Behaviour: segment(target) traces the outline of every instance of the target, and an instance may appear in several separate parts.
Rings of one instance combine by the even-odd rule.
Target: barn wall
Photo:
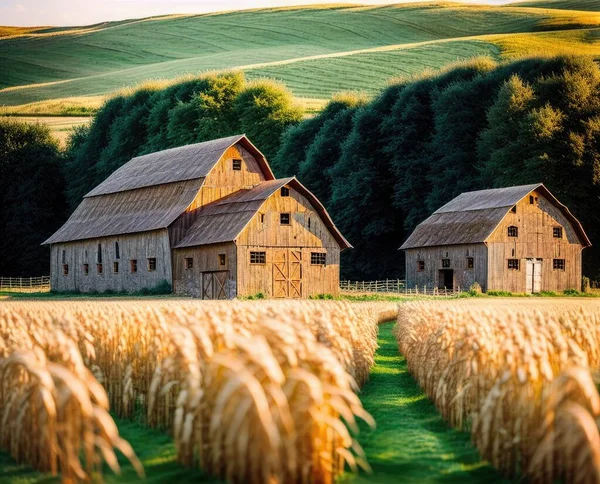
[[[234,243],[227,243],[225,244],[217,244],[206,246],[175,249],[173,255],[174,285],[174,291],[176,294],[202,298],[202,281],[204,272],[223,271],[228,271],[226,287],[226,295],[229,300],[237,296],[237,265],[236,248]],[[193,258],[193,268],[186,270],[185,261],[186,258]],[[226,254],[225,265],[220,265],[219,254]]]
[[[440,287],[440,272],[442,268],[442,259],[450,259],[450,267],[454,272],[454,286],[463,289],[467,289],[475,282],[479,283],[484,291],[486,290],[487,274],[487,250],[484,244],[466,244],[449,246],[431,247],[406,250],[406,281],[407,287],[413,289],[426,287],[430,289],[434,287]],[[474,257],[474,269],[467,269],[467,257]],[[421,259],[425,264],[424,271],[418,271],[418,263]]]
[[[143,233],[91,239],[51,245],[51,289],[58,291],[77,291],[86,292],[95,291],[102,292],[107,290],[132,292],[154,287],[162,281],[172,282],[171,257],[167,229]],[[102,247],[103,274],[97,272],[97,249],[99,242]],[[138,269],[135,274],[130,271],[130,259],[138,260]],[[148,258],[156,258],[156,270],[148,271]],[[70,271],[67,275],[63,275],[63,252]],[[116,259],[115,242],[119,243],[120,258]],[[118,273],[114,272],[113,262],[119,262]],[[89,275],[84,275],[84,266],[89,263]]]
[[[274,262],[281,259],[282,255],[280,248],[294,249],[300,252],[302,263],[302,297],[318,294],[337,294],[339,290],[340,248],[338,243],[333,237],[308,200],[294,189],[290,189],[290,197],[282,197],[278,190],[265,203],[237,239],[238,253],[238,295],[247,296],[261,292],[273,298],[273,284]],[[250,264],[250,255],[251,251],[266,251],[266,265]],[[311,265],[311,252],[326,252],[326,266]],[[290,225],[280,225],[280,213],[290,213]]]
[[[516,205],[516,213],[509,212],[488,240],[489,250],[489,290],[502,290],[521,293],[526,291],[526,262],[528,258],[542,259],[542,291],[562,291],[566,289],[580,289],[582,276],[581,245],[573,226],[560,209],[551,204],[542,194],[535,191],[530,195],[534,196],[534,204],[530,204],[529,195]],[[508,270],[508,259],[520,259],[520,270]],[[565,270],[553,270],[553,261],[555,259],[565,259]],[[563,239],[553,238],[553,227],[563,227]],[[518,237],[508,237],[508,226],[518,226]]]

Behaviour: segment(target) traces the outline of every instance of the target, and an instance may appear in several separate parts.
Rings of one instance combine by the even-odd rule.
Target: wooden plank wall
[[[132,292],[154,287],[163,280],[172,282],[171,255],[167,230],[161,230],[136,234],[99,238],[51,245],[51,289],[59,291],[103,292],[107,290]],[[102,247],[103,274],[97,274],[97,249],[99,242]],[[130,259],[138,259],[138,269],[136,273],[130,273]],[[148,271],[147,258],[156,258],[156,270]],[[63,252],[70,271],[67,275],[63,275]],[[115,242],[119,243],[120,258],[116,259]],[[113,262],[119,262],[118,274],[113,271]],[[84,275],[84,266],[89,263],[89,275]]]

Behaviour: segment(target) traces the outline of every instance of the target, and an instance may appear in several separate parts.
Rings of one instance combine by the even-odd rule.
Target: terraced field
[[[270,77],[284,81],[297,96],[326,99],[337,91],[356,88],[374,94],[391,78],[416,73],[428,68],[436,69],[458,60],[480,55],[507,57],[557,52],[581,52],[600,56],[600,45],[597,41],[600,24],[600,13],[556,8],[530,8],[519,5],[498,7],[439,3],[422,3],[387,6],[332,5],[266,9],[202,15],[181,15],[108,23],[76,28],[0,28],[0,66],[0,105],[13,106],[53,99],[95,97],[150,79],[175,77],[209,70],[244,69],[249,78]],[[576,2],[540,2],[543,7],[574,7]]]

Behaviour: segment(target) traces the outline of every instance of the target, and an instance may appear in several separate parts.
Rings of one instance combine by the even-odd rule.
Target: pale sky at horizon
[[[101,22],[145,17],[169,14],[189,14],[215,12],[231,10],[326,3],[343,3],[330,0],[184,0],[167,1],[163,0],[9,0],[0,0],[0,25],[9,26],[74,26],[87,25]],[[423,0],[363,0],[350,3],[375,5],[414,2]],[[463,0],[464,3],[499,4],[510,3],[512,0]]]

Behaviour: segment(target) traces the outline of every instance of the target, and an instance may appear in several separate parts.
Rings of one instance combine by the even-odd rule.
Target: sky
[[[203,13],[230,10],[323,3],[340,3],[344,0],[274,0],[113,0],[0,0],[0,25],[11,26],[60,26],[87,25],[107,21],[146,17],[166,14]],[[398,3],[418,0],[355,0],[347,3],[374,4],[383,4]],[[497,4],[508,3],[509,0],[465,0],[470,3]]]

